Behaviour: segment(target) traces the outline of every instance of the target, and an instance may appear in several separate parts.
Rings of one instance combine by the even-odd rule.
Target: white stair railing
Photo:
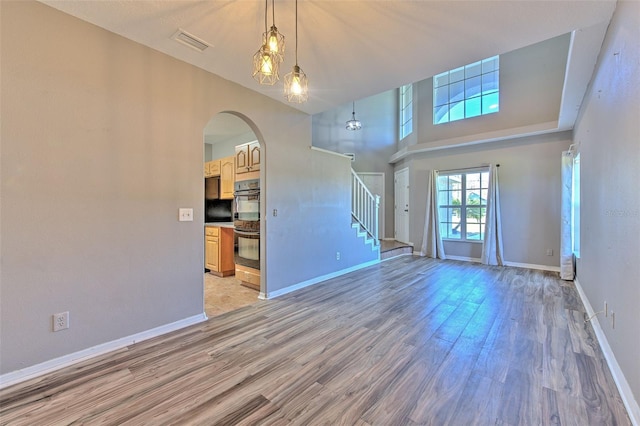
[[[352,178],[352,216],[373,239],[377,244],[379,239],[378,232],[379,208],[380,196],[372,194],[352,168],[351,172]]]

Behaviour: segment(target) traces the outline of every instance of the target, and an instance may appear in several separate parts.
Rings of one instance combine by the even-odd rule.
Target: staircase
[[[379,237],[378,232],[379,208],[380,196],[372,194],[353,169],[351,169],[352,215],[353,222],[352,226],[357,232],[359,237],[364,237],[366,244],[370,244],[373,250],[379,249]]]

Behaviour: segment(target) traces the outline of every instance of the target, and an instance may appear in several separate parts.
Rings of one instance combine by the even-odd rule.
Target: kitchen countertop
[[[234,228],[234,223],[232,222],[208,222],[210,223],[205,223],[205,226],[209,226],[230,228]]]

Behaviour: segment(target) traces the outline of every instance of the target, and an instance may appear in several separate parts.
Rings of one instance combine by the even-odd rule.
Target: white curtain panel
[[[574,280],[574,275],[573,256],[571,230],[572,230],[572,188],[573,162],[574,158],[573,153],[569,151],[562,152],[561,175],[562,184],[561,201],[561,229],[560,252],[560,277],[564,280]]]
[[[500,206],[498,176],[498,169],[496,165],[490,165],[486,217],[485,232],[481,257],[481,263],[489,265],[503,265],[503,246],[501,224]]]
[[[425,220],[424,235],[421,250],[421,255],[433,258],[446,259],[443,243],[440,233],[438,214],[438,190],[437,186],[438,178],[438,174],[437,170],[433,170],[429,173],[427,185],[427,196]]]

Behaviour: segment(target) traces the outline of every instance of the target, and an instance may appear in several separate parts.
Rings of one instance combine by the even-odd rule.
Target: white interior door
[[[358,175],[372,194],[380,196],[379,214],[378,237],[382,240],[385,236],[385,174],[383,173],[369,172],[371,173],[358,173]]]
[[[394,210],[395,228],[395,239],[400,242],[409,243],[409,216],[410,212],[409,197],[409,172],[408,168],[406,168],[395,172],[394,177],[394,188],[395,206]]]

